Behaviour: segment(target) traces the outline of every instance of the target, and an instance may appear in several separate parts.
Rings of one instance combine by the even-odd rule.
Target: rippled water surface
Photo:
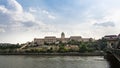
[[[109,64],[103,57],[99,56],[89,57],[73,56],[12,56],[14,55],[10,56],[11,55],[7,56],[0,55],[0,68],[109,68]]]

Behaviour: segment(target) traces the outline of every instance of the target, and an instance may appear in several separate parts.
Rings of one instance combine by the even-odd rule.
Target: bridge
[[[114,35],[109,35],[111,36],[106,36],[103,38],[107,40],[107,42],[106,55],[107,59],[112,60],[113,58],[113,57],[118,60],[119,64],[120,62],[120,38],[119,37]]]
[[[106,54],[107,59],[113,59],[114,56],[120,63],[120,49],[107,49]]]

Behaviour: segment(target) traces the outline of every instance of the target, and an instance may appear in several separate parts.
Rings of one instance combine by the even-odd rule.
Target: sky
[[[0,43],[24,43],[28,41],[33,41],[34,38],[43,38],[46,36],[53,36],[60,37],[60,35],[63,31],[65,33],[66,37],[75,36],[81,36],[84,38],[88,38],[92,37],[93,38],[98,39],[106,35],[116,34],[117,36],[120,32],[120,8],[120,0],[0,0]]]

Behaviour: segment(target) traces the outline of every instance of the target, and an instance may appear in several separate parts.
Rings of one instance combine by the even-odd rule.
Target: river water
[[[0,55],[0,68],[110,68],[110,66],[108,62],[101,56],[90,56],[92,57],[88,56],[90,57],[76,56],[31,56],[29,55],[25,56],[21,56],[17,55],[19,56],[10,55],[6,56],[8,55]]]

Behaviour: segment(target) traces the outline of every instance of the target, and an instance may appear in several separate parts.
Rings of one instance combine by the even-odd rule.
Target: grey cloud
[[[108,27],[115,27],[115,23],[110,21],[106,22],[100,23],[96,23],[93,25],[97,26]]]

